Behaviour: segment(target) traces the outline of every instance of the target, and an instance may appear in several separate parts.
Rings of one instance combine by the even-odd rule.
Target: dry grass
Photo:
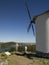
[[[8,60],[12,63],[14,63],[14,65],[49,65],[49,59],[37,58],[34,57],[33,59],[29,59],[23,56],[12,55],[8,57]]]
[[[12,62],[13,63],[15,63],[15,65],[27,65],[33,61],[29,59],[22,56],[13,55],[9,57],[8,56],[8,60]]]
[[[28,57],[22,56],[18,56],[14,54],[15,55],[7,56],[8,63],[9,61],[8,65],[49,65],[49,59],[39,58],[34,57],[31,59],[26,58]],[[0,59],[1,61],[1,57],[0,55]]]

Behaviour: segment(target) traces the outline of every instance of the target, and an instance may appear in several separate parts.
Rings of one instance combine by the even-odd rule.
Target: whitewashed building
[[[38,15],[33,18],[35,19],[35,23],[36,23],[36,51],[37,51],[37,53],[39,56],[41,54],[45,55],[45,54],[49,54],[49,10],[39,15]],[[44,53],[44,54],[43,54]]]

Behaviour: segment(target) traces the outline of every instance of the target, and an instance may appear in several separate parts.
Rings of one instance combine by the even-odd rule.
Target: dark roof
[[[38,18],[37,17],[46,13],[49,13],[49,9],[48,11],[46,11],[40,14],[33,17],[33,21],[34,21]]]

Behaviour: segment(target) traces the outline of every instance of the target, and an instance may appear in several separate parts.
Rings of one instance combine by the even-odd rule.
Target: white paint
[[[44,13],[46,14],[43,14],[37,17],[36,22],[36,51],[39,51],[45,53],[49,53],[49,13]]]

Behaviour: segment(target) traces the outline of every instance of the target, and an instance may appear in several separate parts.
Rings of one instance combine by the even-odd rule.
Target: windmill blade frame
[[[28,33],[30,29],[32,24],[32,21],[31,21],[28,27],[27,31]]]
[[[32,28],[34,36],[35,35],[34,31],[34,27],[32,23]]]
[[[31,21],[30,22],[30,23],[27,30],[28,33],[32,25],[33,35],[34,33],[34,28],[33,24],[35,24],[35,21],[31,20],[31,18],[30,12],[28,6],[27,2],[25,2],[25,5],[27,9],[28,15]]]
[[[25,2],[25,5],[27,9],[28,15],[31,21],[31,17],[30,13],[27,2]]]

